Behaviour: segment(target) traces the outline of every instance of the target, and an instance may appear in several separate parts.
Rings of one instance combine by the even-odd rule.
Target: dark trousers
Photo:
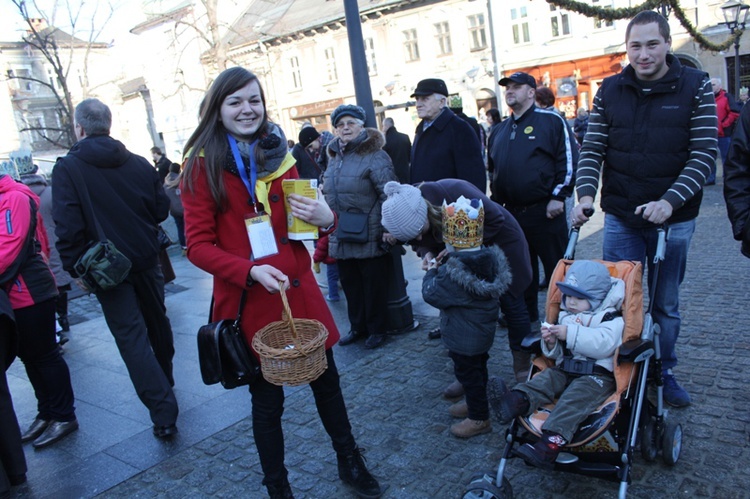
[[[56,299],[55,305],[55,309],[58,318],[67,318],[68,314],[68,294],[67,292],[71,290],[71,284],[66,284],[66,285],[58,287],[58,295]]]
[[[0,375],[0,496],[10,489],[9,475],[23,475],[27,470],[26,462],[21,440],[21,433],[14,409],[5,371],[5,362],[9,355],[11,337],[10,330],[10,321],[4,316],[0,323],[0,371],[3,371]]]
[[[172,360],[174,352],[172,331],[164,303],[164,281],[160,268],[158,266],[139,272],[132,272],[123,283],[111,290],[96,293],[106,320],[137,393],[142,402],[149,410],[153,423],[159,427],[175,423],[178,413],[177,401],[171,387],[174,383],[172,376]]]
[[[486,353],[468,356],[449,351],[449,355],[454,363],[454,374],[464,389],[469,419],[483,421],[489,419],[489,411],[487,395],[487,388],[488,374],[487,363],[490,356]]]
[[[524,392],[528,396],[530,412],[541,406],[552,403],[558,398],[555,407],[542,426],[543,430],[562,435],[568,443],[573,437],[580,423],[612,394],[617,386],[613,374],[597,374],[581,376],[572,376],[555,367],[546,369],[524,384],[517,385],[512,389]]]
[[[261,466],[264,474],[263,485],[277,484],[283,481],[288,473],[284,464],[284,439],[281,420],[284,409],[284,392],[283,387],[272,385],[261,376],[248,386],[252,397],[252,416],[254,440],[259,454]],[[318,379],[310,383],[319,415],[325,429],[332,441],[333,448],[338,455],[349,455],[356,446],[339,382],[339,376],[334,360],[332,349],[328,349],[326,353],[328,368]]]
[[[347,299],[348,315],[352,330],[371,335],[376,334],[385,334],[388,327],[388,277],[391,273],[392,258],[390,253],[382,256],[371,258],[338,260],[339,273],[342,287]]]
[[[532,270],[532,281],[525,293],[525,297],[529,318],[532,323],[539,320],[538,300],[539,286],[539,271],[538,260],[541,260],[546,276],[551,276],[557,263],[563,257],[567,243],[568,231],[566,219],[564,213],[550,220],[546,216],[546,209],[547,203],[543,202],[520,210],[509,209],[519,223],[527,240]]]
[[[515,296],[508,292],[500,296],[500,307],[507,324],[509,346],[512,351],[520,351],[522,340],[531,333],[531,325],[528,311],[524,295]]]
[[[14,310],[19,337],[19,345],[18,356],[24,364],[28,378],[34,390],[37,401],[38,417],[46,420],[69,421],[75,420],[74,396],[68,367],[56,342],[55,325],[55,298],[31,306]]]
[[[172,215],[176,226],[179,243],[182,248],[186,248],[186,242],[184,228],[184,216],[178,216]]]

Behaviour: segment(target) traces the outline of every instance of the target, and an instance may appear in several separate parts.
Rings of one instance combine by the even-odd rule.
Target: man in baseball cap
[[[535,90],[537,86],[535,78],[528,74],[523,72],[516,72],[511,75],[503,78],[498,81],[499,85],[504,86],[508,86],[512,81],[521,85],[525,84],[529,86]]]

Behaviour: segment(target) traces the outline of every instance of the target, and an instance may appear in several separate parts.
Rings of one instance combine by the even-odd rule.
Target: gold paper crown
[[[459,249],[474,248],[481,246],[483,239],[483,233],[485,212],[481,200],[472,200],[476,206],[478,201],[478,207],[472,207],[469,200],[461,196],[456,202],[448,205],[443,201],[442,210],[443,242]]]

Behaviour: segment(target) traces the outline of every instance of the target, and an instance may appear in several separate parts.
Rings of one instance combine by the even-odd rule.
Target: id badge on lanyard
[[[247,174],[235,138],[228,134],[228,139],[233,156],[241,178],[248,191],[253,209],[253,213],[247,214],[244,221],[251,248],[251,258],[256,261],[266,257],[278,254],[278,250],[270,216],[262,208],[258,210],[254,189],[257,178],[256,167],[253,155],[255,144],[251,144],[250,156],[251,178],[247,179]]]

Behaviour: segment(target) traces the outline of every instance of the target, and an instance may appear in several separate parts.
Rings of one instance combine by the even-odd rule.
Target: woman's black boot
[[[356,448],[349,454],[341,455],[337,455],[339,476],[344,483],[352,488],[359,497],[371,499],[379,498],[382,493],[379,483],[370,473],[367,469],[362,455],[363,449]]]
[[[294,497],[289,483],[286,477],[283,481],[275,484],[269,484],[266,486],[268,492],[271,499],[294,499]]]

